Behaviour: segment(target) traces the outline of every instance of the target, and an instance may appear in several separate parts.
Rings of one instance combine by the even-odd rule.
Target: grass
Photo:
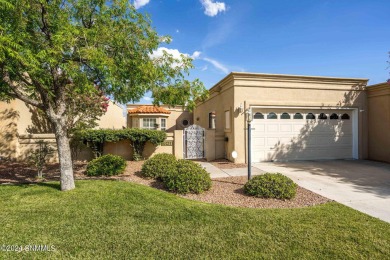
[[[122,181],[77,181],[77,189],[67,192],[60,192],[58,183],[49,183],[36,185],[0,186],[0,245],[53,245],[56,249],[50,252],[0,252],[0,259],[25,258],[33,259],[52,258],[104,259],[157,258],[171,259],[224,258],[257,258],[354,259],[390,259],[390,224],[371,217],[337,203],[329,203],[315,207],[295,209],[254,209],[236,208],[191,201],[148,187]]]

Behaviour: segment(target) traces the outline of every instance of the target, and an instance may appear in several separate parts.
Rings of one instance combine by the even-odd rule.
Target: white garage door
[[[353,158],[353,136],[352,123],[353,119],[351,110],[328,110],[290,109],[286,110],[274,109],[253,109],[252,134],[252,162],[269,161],[329,159],[346,159]]]

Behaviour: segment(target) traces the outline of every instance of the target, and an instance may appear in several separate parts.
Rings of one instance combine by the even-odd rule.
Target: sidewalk
[[[206,171],[210,173],[211,180],[212,179],[240,176],[247,176],[248,172],[248,168],[239,168],[225,169],[221,169],[215,166],[208,162],[198,162],[202,167],[206,169]],[[257,168],[252,166],[252,175],[258,175],[265,172]]]

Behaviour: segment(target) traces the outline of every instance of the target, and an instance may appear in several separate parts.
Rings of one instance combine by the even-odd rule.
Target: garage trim
[[[329,107],[307,106],[271,106],[253,105],[249,105],[249,108],[251,112],[251,113],[253,117],[252,110],[254,108],[273,109],[302,109],[309,110],[307,109],[326,110],[351,110],[352,112],[352,155],[353,159],[359,159],[359,134],[358,130],[359,122],[358,123],[359,117],[359,109],[355,107]]]

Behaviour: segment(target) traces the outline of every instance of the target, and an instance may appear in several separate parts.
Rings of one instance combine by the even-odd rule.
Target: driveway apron
[[[390,223],[390,164],[383,163],[364,160],[332,160],[328,161],[307,161],[285,162],[272,162],[254,163],[253,166],[265,172],[279,172],[289,177],[302,187],[328,198],[367,214]]]

